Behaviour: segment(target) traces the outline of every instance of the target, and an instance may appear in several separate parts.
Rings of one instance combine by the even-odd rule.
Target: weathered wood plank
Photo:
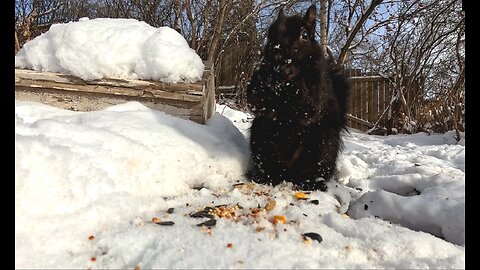
[[[373,95],[372,99],[373,103],[372,105],[373,109],[372,114],[372,119],[369,121],[372,123],[376,122],[378,120],[379,114],[379,89],[380,81],[374,81],[373,84]]]
[[[371,123],[374,121],[373,118],[373,114],[374,109],[373,105],[374,93],[375,90],[373,86],[373,81],[367,81],[367,104],[367,118],[366,120]]]
[[[45,89],[45,91],[32,91],[32,89],[27,87],[18,87],[15,92],[15,100],[32,101],[41,103],[60,108],[77,111],[89,111],[100,110],[110,106],[123,103],[129,101],[138,101],[150,108],[161,111],[187,119],[191,116],[202,116],[202,109],[198,107],[198,103],[185,102],[176,100],[162,100],[150,98],[115,96],[104,94],[94,94],[82,92],[78,92],[73,95],[69,92],[60,91],[53,89]]]
[[[15,69],[16,82],[19,79],[32,80],[42,82],[52,82],[57,83],[78,85],[97,86],[109,86],[127,88],[142,90],[147,89],[151,90],[170,91],[182,91],[203,92],[202,81],[198,81],[201,83],[179,83],[175,84],[171,83],[165,83],[157,81],[139,80],[131,79],[105,78],[98,80],[86,80],[73,76],[50,72],[42,72],[25,69]]]
[[[368,106],[367,87],[368,85],[366,81],[363,81],[361,82],[362,86],[361,91],[362,103],[361,110],[361,114],[359,118],[364,119],[362,120],[367,120],[368,118],[367,112],[368,108],[367,106]]]
[[[361,126],[363,127],[364,126],[369,128],[373,127],[373,124],[369,122],[359,118],[351,115],[352,114],[347,114],[346,117],[349,120],[353,122],[357,123]],[[364,129],[363,131],[365,131]]]
[[[362,103],[361,94],[361,82],[359,81],[360,82],[355,82],[355,87],[354,91],[355,95],[355,110],[353,115],[357,117],[361,117],[361,101]]]
[[[133,100],[138,101],[150,108],[204,124],[215,111],[215,93],[213,65],[209,62],[204,62],[205,68],[202,79],[194,83],[184,83],[170,84],[157,81],[133,80],[110,78],[88,81],[72,76],[50,72],[41,72],[23,69],[15,69],[15,98],[19,100],[34,101],[66,109],[82,111],[96,110]]]
[[[16,83],[16,87],[25,87],[35,89],[38,91],[43,91],[46,89],[55,89],[60,91],[73,92],[79,92],[105,94],[130,97],[150,97],[168,99],[176,99],[184,101],[200,102],[202,99],[202,93],[178,92],[172,92],[146,88],[142,90],[138,89],[134,89],[127,87],[115,86],[93,85],[85,85],[77,84],[35,80],[22,78],[20,76],[20,81]]]
[[[383,83],[382,81],[379,87],[379,109],[381,115],[385,109],[385,91],[386,85],[385,80]]]
[[[355,89],[355,83],[354,82],[350,83],[350,85],[351,89],[349,90],[351,91],[350,95],[352,100],[352,106],[350,111],[349,112],[350,114],[355,115],[356,111],[357,101],[357,97]],[[356,128],[354,125],[351,127]]]

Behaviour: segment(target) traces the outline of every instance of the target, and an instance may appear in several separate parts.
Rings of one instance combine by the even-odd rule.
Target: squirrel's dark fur
[[[349,90],[348,84],[341,71],[335,69],[333,63],[323,54],[319,44],[315,40],[316,9],[313,4],[303,16],[284,16],[282,9],[277,18],[269,28],[267,42],[264,48],[261,63],[253,74],[247,89],[247,102],[255,118],[252,123],[250,141],[252,160],[248,176],[257,183],[279,184],[283,181],[288,181],[305,190],[326,190],[325,181],[329,181],[335,173],[337,156],[342,146],[341,133],[346,130],[346,120],[347,98]]]

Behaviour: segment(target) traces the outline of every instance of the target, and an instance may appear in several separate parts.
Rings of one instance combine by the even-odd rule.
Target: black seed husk
[[[233,187],[242,186],[240,185],[245,185],[245,183],[236,183],[238,184],[233,184]]]
[[[171,226],[175,224],[173,221],[165,221],[156,223],[158,225],[167,226]]]
[[[198,224],[195,226],[205,226],[209,227],[214,226],[216,225],[216,221],[215,219],[211,219],[209,220]]]
[[[319,200],[312,200],[308,202],[315,205],[317,205],[319,204]]]
[[[306,237],[307,237],[311,238],[313,240],[317,240],[320,244],[323,240],[323,239],[319,234],[312,232],[308,233],[305,233],[301,235],[305,238]]]
[[[364,210],[368,210],[368,205],[366,204],[364,204]]]
[[[197,218],[210,218],[210,219],[214,218],[214,216],[210,214],[209,215],[209,211],[203,210],[192,214],[190,214],[190,217]]]
[[[168,208],[167,211],[168,214],[172,214],[174,212],[174,208]]]

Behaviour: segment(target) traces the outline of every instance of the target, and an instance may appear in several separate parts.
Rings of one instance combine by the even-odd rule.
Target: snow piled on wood
[[[168,27],[155,28],[142,21],[138,21],[134,19],[119,19],[103,18],[93,19],[83,18],[76,22],[52,25],[47,32],[26,43],[15,57],[15,67],[54,72],[75,76],[83,79],[90,80],[105,78],[112,78],[158,80],[169,83],[186,82],[195,82],[201,78],[204,70],[204,65],[201,59],[178,32]]]

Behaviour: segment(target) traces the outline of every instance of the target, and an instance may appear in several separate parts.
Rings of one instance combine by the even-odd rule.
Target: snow
[[[83,18],[78,21],[52,25],[48,31],[25,44],[15,57],[15,67],[44,71],[56,72],[75,76],[88,80],[107,78],[159,80],[170,83],[174,83],[179,81],[192,82],[199,80],[203,74],[204,66],[201,59],[178,32],[168,27],[155,28],[142,21],[138,21],[134,19],[121,19],[101,18],[93,19]]]
[[[328,192],[310,192],[307,200],[297,200],[291,184],[285,183],[275,187],[249,183],[243,175],[248,163],[250,115],[217,104],[217,112],[204,126],[150,109],[137,102],[129,102],[98,111],[78,112],[64,110],[37,103],[16,100],[15,105],[15,268],[111,269],[192,268],[404,268],[465,268],[465,137],[457,144],[454,139],[455,133],[372,136],[353,130],[345,136],[345,146],[338,163],[338,181],[330,182]],[[209,219],[189,217],[191,213],[225,203],[236,214],[236,218],[216,217],[217,223],[212,228],[195,226]],[[309,232],[318,233],[324,239],[321,243],[301,236]],[[162,226],[152,223],[152,217],[175,222],[173,226]],[[274,214],[286,217],[286,224],[272,224]],[[270,200],[275,200],[275,206],[267,212],[264,208]]]

